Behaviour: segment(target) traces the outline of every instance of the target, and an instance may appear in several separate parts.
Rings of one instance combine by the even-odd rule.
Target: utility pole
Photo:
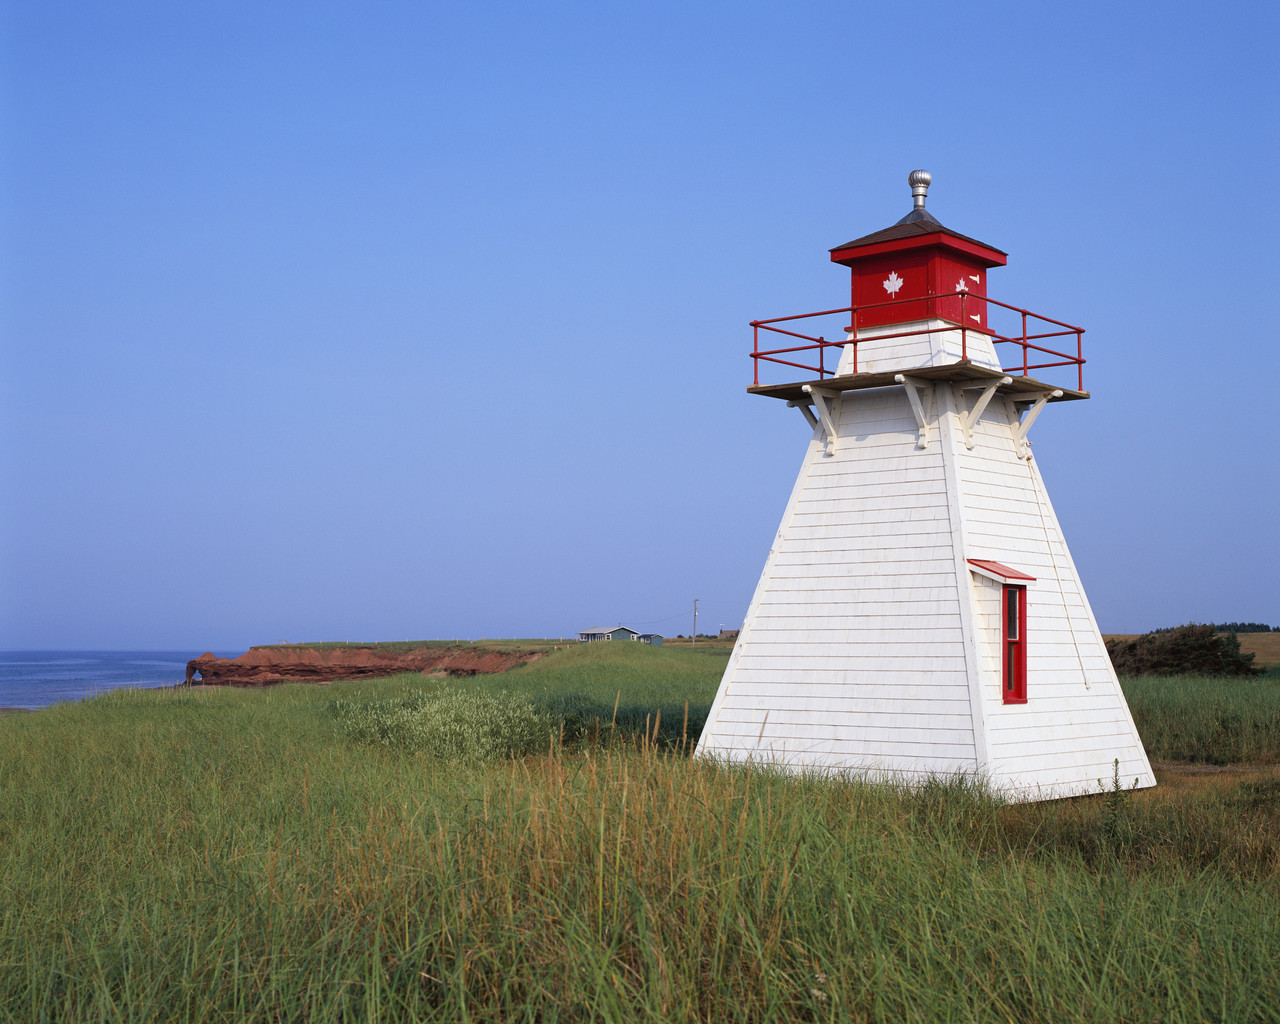
[[[697,611],[698,599],[694,599],[693,618],[693,632],[691,638],[691,646],[696,646],[696,629]]]

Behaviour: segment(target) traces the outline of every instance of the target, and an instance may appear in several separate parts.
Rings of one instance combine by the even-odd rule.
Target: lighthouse
[[[913,206],[898,223],[833,248],[829,258],[852,272],[849,306],[753,322],[753,392],[796,408],[812,433],[806,454],[696,751],[703,756],[807,772],[916,784],[939,776],[970,775],[1011,800],[1037,800],[1092,793],[1111,783],[1116,762],[1124,785],[1153,786],[1154,777],[1032,453],[1031,429],[1045,408],[1085,399],[1083,329],[997,299],[986,278],[1008,260],[1003,251],[943,225],[926,207],[931,174],[917,169],[908,176]]]

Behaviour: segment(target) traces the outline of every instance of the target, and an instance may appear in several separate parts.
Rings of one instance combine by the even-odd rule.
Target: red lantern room
[[[793,401],[802,400],[805,386],[838,378],[845,391],[879,387],[906,372],[936,380],[970,381],[1019,377],[1020,383],[1000,383],[1004,394],[1044,388],[1056,400],[1088,397],[1083,385],[1083,329],[988,296],[987,273],[1008,261],[1005,252],[942,225],[924,206],[932,175],[916,169],[907,176],[914,202],[911,211],[894,225],[830,249],[830,260],[851,269],[851,304],[847,307],[753,321],[755,373],[751,391]],[[1036,379],[1040,370],[1073,372],[1074,381],[1050,384]],[[776,384],[761,380],[762,372],[787,375],[789,382]]]
[[[892,227],[855,239],[831,250],[832,261],[852,268],[851,306],[856,310],[854,329],[926,320],[935,318],[985,331],[987,327],[987,272],[990,267],[1006,265],[1006,253],[947,228],[925,209],[925,197],[932,178],[928,171],[916,170],[908,176],[915,207]]]

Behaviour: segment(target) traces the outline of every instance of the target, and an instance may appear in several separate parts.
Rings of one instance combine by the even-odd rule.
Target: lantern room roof
[[[965,235],[946,227],[930,214],[922,210],[914,210],[905,217],[888,228],[852,240],[829,250],[834,253],[845,250],[905,239],[913,239],[923,236],[942,234],[990,250],[1003,256],[1007,254],[981,241]]]
[[[1007,254],[979,240],[953,230],[940,223],[925,207],[925,196],[932,177],[927,172],[914,170],[909,177],[915,203],[913,209],[892,226],[852,240],[830,250],[832,261],[848,265],[859,259],[883,253],[936,245],[962,252],[977,258],[989,266],[1001,266],[1007,263]]]

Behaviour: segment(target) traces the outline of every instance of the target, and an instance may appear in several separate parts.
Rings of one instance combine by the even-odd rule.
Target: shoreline
[[[185,683],[179,682],[149,683],[118,683],[106,685],[91,692],[59,696],[49,702],[36,707],[31,707],[0,704],[0,718],[16,715],[34,713],[63,704],[78,703],[121,690],[174,690],[184,688]]]

